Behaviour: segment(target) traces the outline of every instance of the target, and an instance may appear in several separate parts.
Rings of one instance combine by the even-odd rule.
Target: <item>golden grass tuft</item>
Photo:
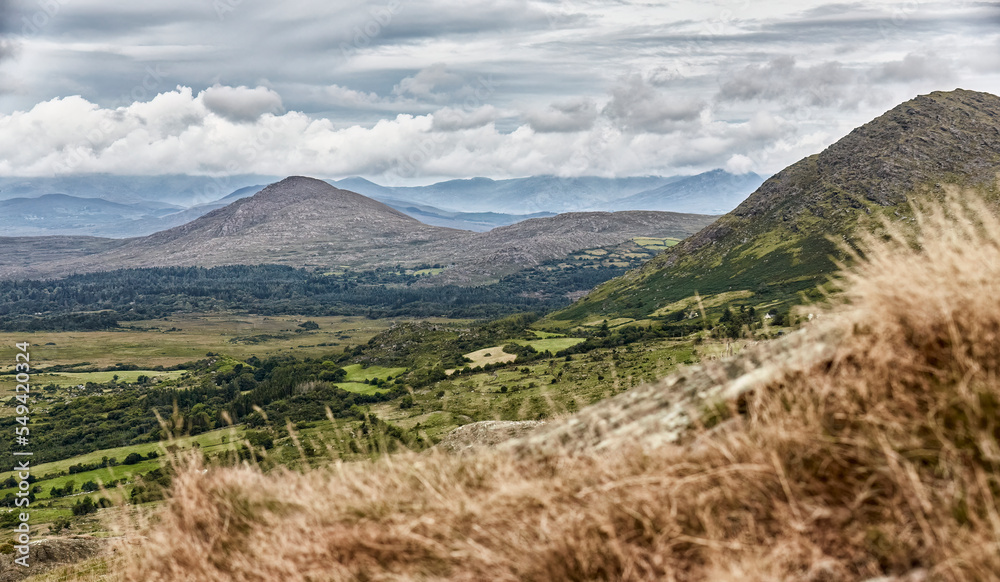
[[[142,532],[148,540],[126,556],[123,579],[151,581],[486,580],[863,580],[887,575],[913,580],[987,580],[1000,578],[1000,426],[997,422],[1000,388],[1000,222],[980,205],[954,203],[943,209],[920,213],[915,234],[891,227],[888,237],[866,239],[861,260],[843,274],[844,292],[837,308],[812,329],[818,341],[838,337],[837,355],[805,373],[789,374],[754,394],[728,430],[698,436],[697,445],[646,450],[627,446],[608,454],[517,457],[499,450],[463,457],[403,454],[368,463],[340,464],[299,473],[241,467],[204,470],[196,458],[180,468],[171,495],[157,521]]]

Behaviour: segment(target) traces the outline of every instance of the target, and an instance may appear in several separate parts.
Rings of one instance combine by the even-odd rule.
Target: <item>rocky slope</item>
[[[830,258],[839,254],[836,241],[850,241],[860,224],[872,225],[879,217],[895,218],[910,215],[909,200],[935,196],[947,183],[974,189],[989,198],[997,198],[997,181],[1000,170],[1000,96],[958,89],[921,96],[900,105],[849,134],[819,154],[805,158],[772,177],[736,209],[635,272],[601,286],[582,301],[553,317],[558,320],[579,321],[595,317],[643,317],[653,314],[670,316],[661,309],[699,293],[703,296],[734,291],[754,292],[761,300],[783,300],[823,282],[836,266]]]

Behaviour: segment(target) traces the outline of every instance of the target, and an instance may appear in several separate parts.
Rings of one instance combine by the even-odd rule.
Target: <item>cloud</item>
[[[979,47],[968,59],[970,65],[973,70],[982,74],[997,74],[1000,70],[1000,36],[998,36],[995,42],[989,45]]]
[[[16,18],[12,0],[0,0],[0,65],[9,60],[13,57],[18,49],[18,44],[8,36],[12,29],[12,25]],[[0,73],[0,95],[11,91],[11,83],[5,74]]]
[[[797,66],[795,57],[784,55],[775,58],[763,65],[750,65],[732,73],[722,81],[715,100],[723,103],[745,101],[780,101],[788,104],[805,105],[816,107],[855,106],[864,99],[864,94],[852,89],[858,84],[858,75],[838,61],[830,61],[806,67]]]
[[[486,105],[470,110],[460,108],[446,107],[436,111],[433,115],[432,130],[448,132],[481,127],[496,121],[498,114],[497,109],[491,105]]]
[[[359,91],[334,84],[323,88],[322,92],[325,98],[329,100],[332,104],[338,107],[351,108],[364,108],[376,105],[383,101],[376,93]]]
[[[724,167],[726,171],[735,174],[745,174],[752,171],[754,163],[750,158],[741,154],[734,154],[726,163]]]
[[[283,109],[281,96],[268,88],[259,86],[253,89],[244,86],[234,87],[222,86],[217,84],[200,93],[200,97],[208,110],[231,121],[240,122],[252,122],[265,113],[279,113]]]
[[[466,86],[466,82],[462,76],[449,70],[444,63],[436,63],[419,71],[414,75],[403,78],[392,90],[396,95],[405,96],[410,96],[434,101],[446,98]]]
[[[925,80],[942,81],[951,80],[954,76],[951,63],[944,59],[931,55],[923,55],[911,53],[906,55],[902,60],[886,62],[872,71],[871,77],[874,82],[897,82],[906,83]]]
[[[587,130],[592,127],[598,115],[597,105],[592,99],[582,98],[552,103],[547,109],[527,113],[524,117],[531,128],[537,132],[574,132]]]
[[[697,120],[707,105],[704,101],[699,99],[668,95],[647,84],[640,75],[635,74],[619,79],[619,85],[612,90],[612,99],[601,112],[624,130],[634,132],[668,133],[676,130],[686,124]]]
[[[720,167],[738,151],[782,134],[770,127],[781,123],[764,118],[736,123],[717,121],[687,127],[674,134],[625,131],[609,118],[598,116],[591,127],[572,134],[534,131],[527,123],[505,133],[491,123],[502,113],[488,104],[474,109],[443,108],[430,115],[401,115],[366,126],[338,127],[333,121],[293,111],[250,119],[219,116],[192,88],[180,87],[149,100],[117,108],[103,108],[78,96],[41,102],[30,110],[0,116],[0,175],[43,175],[79,173],[156,174],[168,173],[215,174],[313,175],[326,178],[362,174],[389,184],[414,177],[522,176],[527,175],[602,175],[671,174],[681,167],[699,171]]]

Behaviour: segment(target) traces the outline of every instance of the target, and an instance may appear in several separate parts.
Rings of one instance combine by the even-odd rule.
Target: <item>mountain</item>
[[[479,232],[484,232],[500,226],[505,226],[529,219],[556,216],[552,213],[545,212],[523,215],[518,215],[489,212],[480,212],[476,213],[447,211],[434,207],[391,198],[373,197],[377,200],[426,224]]]
[[[909,201],[938,195],[949,185],[972,189],[994,199],[998,198],[997,178],[1000,172],[1000,96],[958,89],[951,92],[937,92],[907,101],[854,131],[819,154],[805,158],[770,178],[736,209],[637,270],[601,286],[576,304],[549,317],[562,326],[598,318],[649,317],[679,318],[696,306],[693,296],[698,292],[709,306],[738,299],[755,304],[786,301],[824,281],[835,268],[831,257],[840,254],[835,240],[850,241],[859,227],[881,217],[896,219],[910,214]]]
[[[409,249],[435,241],[461,236],[462,231],[429,226],[374,200],[355,193],[335,188],[320,180],[302,177],[291,177],[269,186],[254,195],[208,213],[187,224],[133,240],[100,257],[103,268],[178,265],[212,266],[226,264],[282,263],[305,267],[351,265],[369,261],[385,264],[408,260]]]
[[[269,186],[254,195],[212,211],[184,225],[139,238],[104,242],[96,238],[88,244],[92,252],[77,252],[63,259],[48,254],[43,260],[28,253],[0,260],[0,277],[57,277],[72,273],[156,266],[204,266],[273,263],[310,268],[330,269],[345,266],[360,268],[441,263],[451,265],[439,282],[474,283],[587,248],[618,244],[637,236],[686,237],[710,223],[714,217],[658,212],[580,213],[533,219],[482,233],[426,225],[382,203],[313,178],[291,177]],[[29,244],[23,239],[0,239],[0,250],[19,244],[36,251],[39,245]]]
[[[617,210],[656,210],[704,214],[723,214],[734,209],[751,193],[764,182],[764,178],[752,172],[744,174],[733,174],[720,169],[677,180],[649,190],[615,201],[612,206]]]
[[[537,176],[525,178],[502,180],[479,178],[446,181],[426,186],[410,187],[385,187],[352,178],[351,186],[364,195],[375,197],[389,197],[458,212],[494,212],[512,214],[527,214],[539,212],[564,212],[612,208],[615,200],[664,185],[679,178],[649,177],[611,178],[589,177],[564,178],[553,176]]]
[[[0,200],[14,198],[36,198],[46,194],[61,193],[82,198],[100,198],[108,201],[126,204],[142,202],[162,205],[167,208],[174,207],[189,207],[194,205],[214,202],[228,193],[241,188],[257,184],[274,182],[277,178],[257,175],[238,175],[219,177],[182,175],[128,176],[105,174],[80,174],[54,177],[0,177]]]
[[[418,205],[428,205],[454,212],[496,212],[516,215],[543,212],[570,212],[594,210],[616,211],[621,210],[660,210],[704,214],[720,214],[733,209],[764,180],[754,173],[735,175],[720,169],[693,176],[609,178],[591,177],[564,178],[553,176],[540,176],[503,180],[480,178],[447,181],[425,186],[387,187],[356,177],[330,183],[384,201],[391,199]]]
[[[532,219],[465,237],[460,247],[443,249],[442,258],[435,261],[455,265],[441,274],[440,281],[468,283],[509,273],[550,260],[563,257],[582,249],[616,245],[636,237],[661,237],[684,238],[713,221],[714,216],[647,211],[564,213],[553,217]]]
[[[95,198],[85,198],[61,194],[46,194],[35,198],[14,198],[0,201],[0,226],[7,235],[18,236],[43,235],[49,234],[114,236],[123,223],[146,219],[154,219],[182,209],[171,205],[144,203],[122,204]]]

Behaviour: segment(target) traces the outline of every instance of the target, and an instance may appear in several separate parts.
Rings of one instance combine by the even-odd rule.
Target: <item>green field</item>
[[[402,410],[396,402],[373,405],[372,410],[381,418],[433,440],[439,439],[459,425],[481,420],[529,420],[551,418],[569,414],[583,407],[643,383],[656,381],[680,364],[691,363],[706,355],[722,354],[727,350],[726,343],[707,340],[697,347],[689,340],[663,340],[616,348],[602,349],[572,356],[570,361],[560,358],[544,359],[521,366],[501,368],[493,371],[455,376],[413,394],[415,406]],[[556,338],[578,342],[579,338]],[[735,351],[742,345],[733,345]]]
[[[406,368],[399,367],[395,368],[387,368],[379,366],[373,366],[365,368],[360,364],[352,364],[342,368],[348,373],[344,382],[362,382],[365,380],[389,380],[406,372]]]
[[[635,237],[632,240],[638,245],[646,249],[660,251],[674,246],[680,242],[680,239],[672,238]]]
[[[197,444],[201,451],[214,452],[231,448],[231,443],[240,441],[243,437],[244,428],[237,426],[202,433],[194,436],[180,437],[168,443],[149,443],[102,450],[58,461],[37,465],[33,469],[38,477],[50,473],[67,472],[72,465],[101,463],[103,457],[116,458],[121,461],[130,453],[136,453],[145,456],[152,452],[164,453],[168,444],[180,450],[186,450]],[[5,479],[13,474],[13,471],[0,472],[0,480]],[[4,495],[0,491],[0,498]]]
[[[54,384],[61,387],[84,385],[88,382],[101,383],[106,383],[114,381],[129,383],[135,383],[140,376],[148,376],[152,381],[177,379],[187,372],[182,370],[164,371],[142,370],[131,370],[127,371],[89,372],[64,372],[35,374],[32,381],[37,385],[45,385]]]
[[[557,337],[563,337],[565,335],[556,333],[544,331],[534,330],[529,330],[537,337],[541,339],[545,339]]]
[[[387,387],[379,387],[375,385],[367,384],[360,382],[342,382],[334,384],[338,387],[348,391],[360,394],[375,394],[387,391]]]
[[[529,345],[537,351],[540,352],[548,351],[553,354],[563,350],[567,349],[585,341],[584,338],[551,337],[551,338],[532,340],[513,340],[513,343],[520,345]]]

